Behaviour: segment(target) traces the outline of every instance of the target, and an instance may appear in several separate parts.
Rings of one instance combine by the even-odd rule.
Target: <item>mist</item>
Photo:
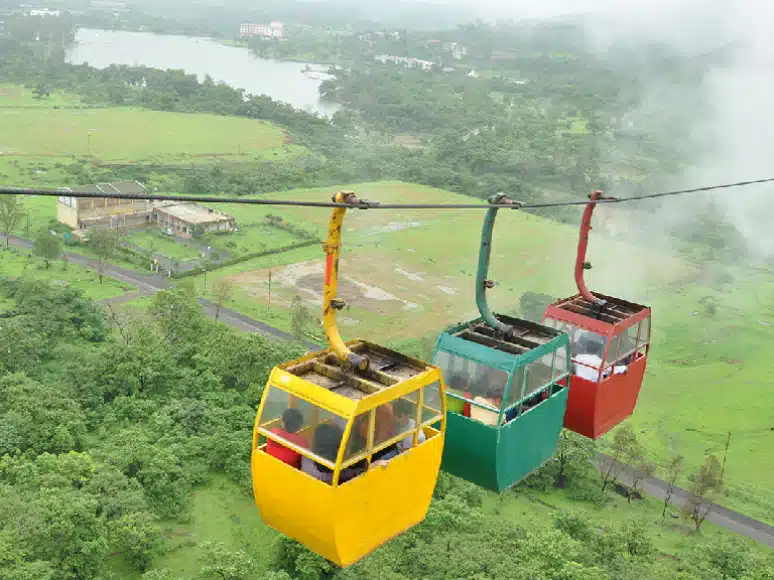
[[[642,95],[642,108],[657,105],[686,122],[683,138],[688,146],[688,168],[676,175],[665,175],[663,182],[669,188],[683,188],[769,177],[772,172],[771,161],[774,150],[774,119],[771,115],[771,105],[774,101],[774,82],[770,74],[774,60],[774,42],[769,31],[764,29],[774,14],[774,8],[761,3],[746,1],[733,3],[715,0],[708,2],[689,1],[676,5],[669,2],[627,2],[624,10],[611,5],[590,15],[587,20],[587,34],[592,47],[601,54],[617,46],[641,46],[647,43],[664,43],[687,59],[695,58],[715,50],[726,48],[727,54],[722,63],[714,65],[706,71],[699,87],[681,85],[678,81],[665,86],[663,82],[646,83],[646,94]],[[666,226],[674,229],[693,225],[713,205],[744,237],[750,257],[758,259],[774,256],[774,230],[769,226],[774,187],[767,185],[687,195],[658,202],[655,211],[646,213],[641,207],[633,216],[648,239],[657,240]]]
[[[774,102],[774,39],[768,26],[774,19],[774,5],[756,0],[680,0],[550,0],[543,2],[523,0],[449,0],[452,5],[470,7],[482,18],[542,19],[575,15],[583,20],[589,50],[604,59],[615,58],[617,53],[624,50],[636,55],[646,46],[663,45],[687,59],[697,59],[715,51],[725,51],[722,61],[707,67],[699,85],[672,77],[645,78],[638,108],[629,112],[620,129],[634,128],[652,132],[647,120],[659,115],[680,120],[681,133],[660,136],[666,140],[677,140],[688,152],[685,169],[659,175],[657,182],[668,188],[684,188],[763,178],[774,175],[774,116],[770,113]],[[751,258],[770,259],[774,254],[774,227],[770,227],[774,186],[763,185],[676,197],[626,207],[627,223],[637,225],[637,231],[628,233],[655,243],[664,241],[664,229],[694,226],[710,208],[723,215],[744,237]],[[605,160],[611,168],[628,154],[620,150],[614,159]],[[622,196],[634,193],[619,185],[610,194]],[[616,206],[616,212],[623,212],[624,206]]]

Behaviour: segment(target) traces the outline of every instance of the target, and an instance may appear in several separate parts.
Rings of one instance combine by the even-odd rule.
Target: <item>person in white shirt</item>
[[[410,431],[416,429],[416,420],[411,416],[415,414],[416,405],[405,399],[399,399],[392,404],[395,416],[396,433],[400,433]],[[398,449],[402,452],[409,450],[413,445],[413,439],[414,437],[413,432],[397,443]],[[423,431],[418,431],[417,443],[418,445],[425,441],[426,437]]]
[[[600,372],[603,362],[602,358],[605,346],[603,342],[588,340],[585,345],[585,353],[577,355],[574,359],[573,370],[573,374],[583,379],[595,382],[599,380]],[[617,365],[612,368],[613,374],[624,374],[627,370],[627,365]],[[610,376],[611,367],[609,367],[602,372],[602,380]]]

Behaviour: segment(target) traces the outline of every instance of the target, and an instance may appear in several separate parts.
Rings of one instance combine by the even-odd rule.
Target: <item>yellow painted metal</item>
[[[331,348],[342,361],[347,361],[355,367],[364,370],[368,368],[369,364],[368,358],[353,353],[346,345],[341,337],[336,324],[336,310],[344,305],[337,297],[338,268],[341,246],[341,230],[346,208],[337,207],[333,209],[329,225],[328,239],[323,247],[327,255],[326,260],[324,284],[323,315],[323,325]],[[353,191],[338,192],[333,198],[334,203],[356,203],[357,199]]]
[[[254,429],[251,462],[253,487],[256,503],[266,524],[342,567],[349,566],[380,546],[423,520],[429,507],[440,468],[446,428],[446,403],[444,383],[440,368],[362,340],[343,341],[336,326],[336,310],[344,306],[336,296],[342,225],[346,208],[335,208],[331,216],[328,238],[323,247],[326,253],[323,311],[323,323],[330,347],[273,368],[260,405]],[[277,417],[260,424],[269,394],[275,390],[289,394],[289,407],[298,407],[297,400],[304,400],[313,405],[315,418],[322,410],[332,413],[346,422],[335,463],[316,456],[309,450],[283,440],[269,430],[278,424]],[[413,432],[414,446],[383,465],[371,465],[376,408],[417,392],[417,427]],[[331,486],[264,452],[263,438],[277,441],[305,457],[333,469]],[[366,453],[344,459],[357,418],[371,412]],[[365,458],[370,469],[341,485],[339,481],[343,465],[349,465]],[[426,389],[437,385],[439,400],[433,407],[431,417],[426,415],[422,403],[427,400]],[[358,203],[353,191],[341,191],[332,200],[339,203]],[[402,439],[408,430],[380,443],[377,450]],[[303,434],[311,441],[316,418]],[[418,445],[417,428],[425,432],[426,440]],[[361,391],[353,395],[352,388]]]
[[[252,455],[252,475],[257,504],[264,522],[275,530],[298,541],[313,551],[342,567],[353,564],[386,542],[424,520],[430,504],[440,465],[444,441],[444,432],[425,427],[426,441],[409,452],[400,455],[385,466],[372,469],[367,473],[339,486],[328,485],[254,447]]]

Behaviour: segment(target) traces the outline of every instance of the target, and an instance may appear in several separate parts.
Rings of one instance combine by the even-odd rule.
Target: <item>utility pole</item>
[[[269,310],[270,312],[271,306],[271,287],[272,275],[272,271],[270,270],[268,274],[268,301],[267,310]]]
[[[25,232],[25,237],[29,238],[29,210],[26,210]]]

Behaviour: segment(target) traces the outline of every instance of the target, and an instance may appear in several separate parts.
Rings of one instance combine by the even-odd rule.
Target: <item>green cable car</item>
[[[432,362],[442,369],[447,387],[447,430],[442,462],[442,470],[488,489],[500,492],[514,485],[548,461],[554,454],[562,427],[567,403],[570,368],[569,338],[567,334],[551,328],[519,319],[490,313],[486,299],[486,289],[494,288],[494,282],[487,279],[493,230],[498,208],[488,209],[483,228],[476,282],[476,301],[481,316],[477,319],[451,328],[438,337]],[[488,200],[492,204],[518,204],[499,193]]]

